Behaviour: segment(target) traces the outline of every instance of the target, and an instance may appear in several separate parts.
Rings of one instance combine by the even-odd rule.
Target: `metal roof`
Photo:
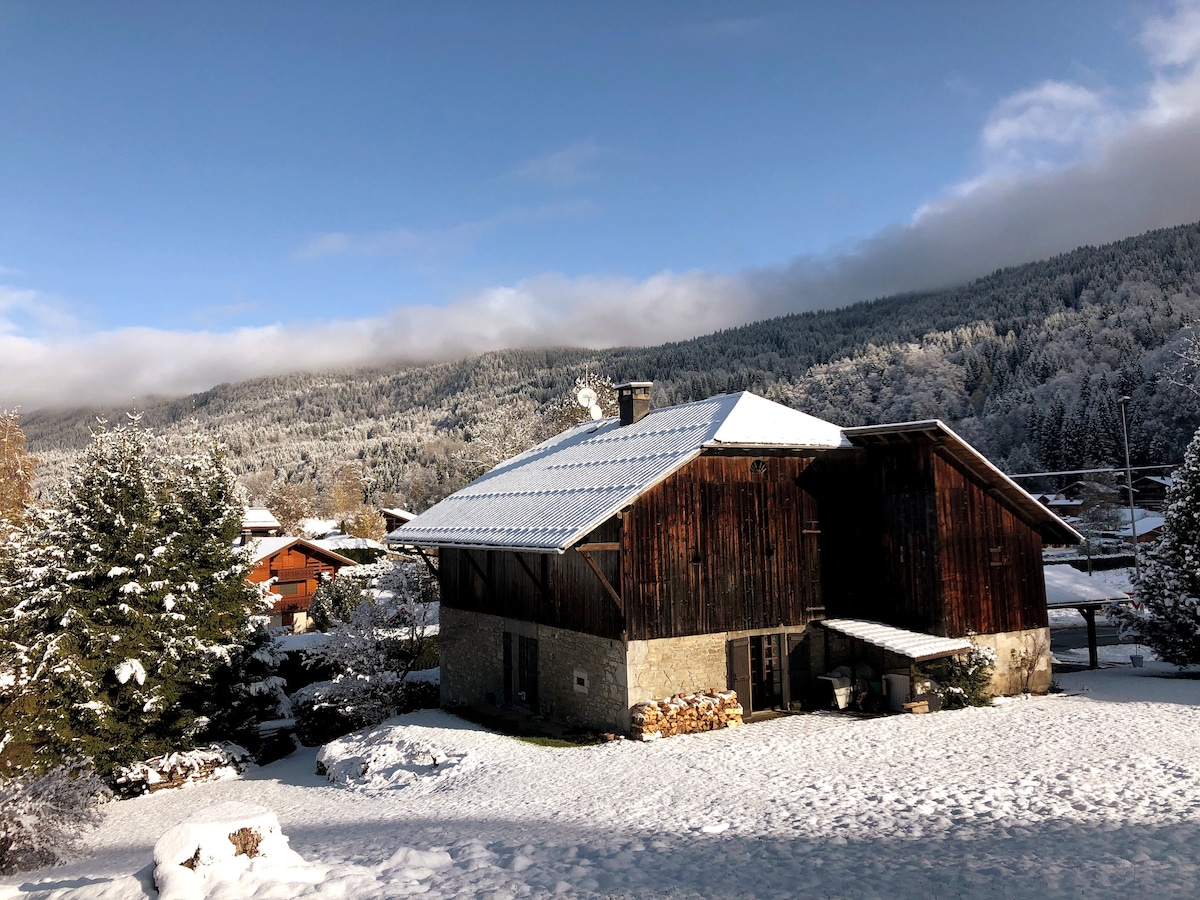
[[[915,422],[846,428],[843,433],[855,446],[868,446],[872,444],[904,442],[919,438],[931,440],[983,482],[998,499],[1050,543],[1077,544],[1085,541],[1081,534],[1048,509],[940,420],[927,420]]]
[[[984,482],[991,492],[1046,539],[1058,543],[1080,543],[1082,537],[938,420],[846,429],[745,391],[652,411],[636,423],[622,427],[616,417],[579,425],[505,462],[389,534],[386,539],[408,545],[553,552],[565,550],[707,448],[846,448],[929,437]]]
[[[1048,608],[1067,608],[1083,606],[1100,606],[1115,601],[1124,601],[1129,599],[1129,592],[1122,589],[1119,585],[1104,581],[1077,570],[1068,564],[1045,565],[1044,576]]]
[[[910,659],[917,663],[956,655],[970,650],[972,645],[968,639],[941,637],[902,629],[867,620],[847,619],[822,620],[821,625],[850,637],[858,639]]]
[[[388,535],[388,539],[416,545],[562,552],[633,501],[645,491],[700,454],[706,447],[757,446],[828,448],[850,447],[837,426],[745,391],[651,411],[639,421],[622,427],[616,417],[579,425],[503,463]]]

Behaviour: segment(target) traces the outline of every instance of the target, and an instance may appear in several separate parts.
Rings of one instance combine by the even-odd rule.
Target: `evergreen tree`
[[[117,763],[134,761],[187,743],[196,730],[200,699],[214,667],[242,637],[255,594],[244,582],[245,561],[231,543],[239,529],[242,508],[234,481],[217,448],[193,445],[174,455],[133,416],[128,425],[98,430],[84,457],[45,508],[31,511],[17,539],[11,576],[0,587],[0,647],[12,657],[15,679],[0,701],[9,738],[3,754],[17,766],[42,769],[68,756],[91,756],[105,775]]]
[[[1142,608],[1138,610],[1113,605],[1108,616],[1119,624],[1123,635],[1150,646],[1163,660],[1181,667],[1200,662],[1200,430],[1185,453],[1183,465],[1174,472],[1162,534],[1146,554],[1136,592]]]
[[[246,748],[259,763],[290,753],[295,746],[288,741],[278,741],[273,748],[260,734],[259,724],[291,714],[291,705],[285,691],[286,681],[280,674],[286,655],[280,643],[261,619],[255,619],[242,644],[235,648],[213,676],[213,688],[208,694],[205,708],[210,718],[205,737],[221,741],[232,741]]]

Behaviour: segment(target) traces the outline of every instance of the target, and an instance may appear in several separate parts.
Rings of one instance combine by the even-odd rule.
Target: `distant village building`
[[[244,541],[250,538],[279,536],[282,527],[280,523],[267,507],[248,507],[245,511],[242,522],[241,535]]]
[[[1080,536],[939,421],[844,429],[747,392],[651,411],[646,382],[619,387],[620,417],[582,424],[502,464],[388,536],[439,551],[443,704],[510,704],[570,724],[627,731],[631,705],[651,698],[716,687],[734,687],[748,712],[823,704],[821,676],[838,665],[867,666],[877,678],[962,650],[967,635],[998,650],[997,691],[1017,689],[1009,651],[1042,638],[1034,688],[1049,687],[1048,627],[1041,557],[1042,543],[1079,543]]]
[[[1167,501],[1167,493],[1172,484],[1172,477],[1168,475],[1155,475],[1135,478],[1133,482],[1134,501],[1136,506],[1147,509],[1161,511],[1165,510]]]
[[[283,536],[252,539],[249,543],[252,568],[246,580],[253,584],[267,584],[271,592],[278,595],[270,614],[271,625],[291,627],[297,634],[308,629],[308,610],[313,597],[323,578],[335,578],[341,568],[355,564],[353,560],[306,539]]]
[[[416,514],[406,510],[398,508],[382,508],[379,512],[383,519],[385,524],[386,531],[390,533],[415,518]]]

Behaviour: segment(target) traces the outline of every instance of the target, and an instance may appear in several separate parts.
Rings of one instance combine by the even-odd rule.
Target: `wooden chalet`
[[[1045,634],[1047,618],[1041,562],[1042,542],[1076,543],[1080,536],[938,421],[845,429],[746,392],[650,411],[648,383],[619,387],[621,417],[580,425],[496,467],[398,530],[408,544],[439,548],[443,703],[511,704],[569,723],[624,731],[632,703],[711,687],[734,687],[748,712],[820,704],[818,676],[840,663],[868,660],[881,678],[883,669],[910,670],[915,658],[896,651],[938,637],[941,656],[962,651],[967,633],[998,648],[1002,664],[1025,636]],[[873,645],[863,622],[886,625],[890,643]]]
[[[354,561],[306,539],[285,536],[253,539],[248,542],[253,567],[246,580],[253,584],[269,583],[269,590],[279,597],[271,611],[271,625],[291,627],[297,633],[306,631],[308,623],[308,611],[312,598],[323,579],[336,577],[339,570],[348,565],[355,565]]]
[[[282,526],[268,508],[262,507],[247,507],[244,513],[242,522],[241,535],[243,539],[278,536],[282,530]]]
[[[1174,480],[1171,475],[1148,475],[1135,478],[1133,482],[1134,501],[1138,507],[1159,511],[1165,510],[1167,505],[1167,494]]]

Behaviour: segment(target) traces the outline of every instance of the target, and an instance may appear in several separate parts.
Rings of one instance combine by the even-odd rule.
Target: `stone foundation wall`
[[[627,706],[643,701],[710,689],[723,689],[727,687],[728,675],[726,643],[727,634],[721,633],[642,641],[630,641],[626,648],[629,684]]]
[[[443,706],[478,705],[503,702],[503,642],[504,620],[499,617],[459,610],[443,605],[440,611],[439,639],[441,676],[441,702]]]
[[[996,664],[992,682],[992,693],[998,696],[1018,694],[1026,691],[1025,676],[1019,661],[1014,659],[1014,650],[1018,657],[1027,656],[1031,659],[1032,669],[1027,688],[1031,693],[1044,693],[1049,689],[1052,678],[1050,643],[1050,633],[1048,628],[1040,628],[1012,632],[976,635],[974,639],[979,646],[993,648],[996,652]]]
[[[554,721],[599,731],[627,732],[630,726],[625,645],[620,641],[544,626],[538,626],[538,663],[539,699],[542,714]]]

